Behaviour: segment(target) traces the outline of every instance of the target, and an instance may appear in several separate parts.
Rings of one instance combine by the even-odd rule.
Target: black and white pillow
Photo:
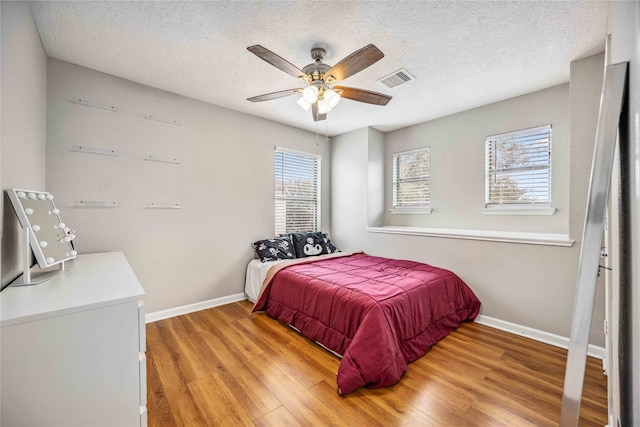
[[[326,249],[326,253],[332,253],[341,252],[331,241],[326,233],[321,233]]]
[[[306,231],[299,233],[291,233],[291,239],[296,250],[296,258],[301,258],[318,255],[329,254],[336,252],[340,252],[331,242],[325,233],[318,231]]]
[[[253,243],[252,246],[255,250],[258,256],[262,262],[272,261],[282,259],[293,259],[296,257],[293,243],[290,235],[275,237],[270,239],[260,240]]]
[[[320,232],[315,232],[310,231],[306,232],[291,233],[291,236],[295,250],[296,257],[300,258],[319,255],[328,253],[324,242],[324,238]]]

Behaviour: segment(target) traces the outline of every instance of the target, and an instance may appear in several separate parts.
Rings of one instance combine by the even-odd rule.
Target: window
[[[422,213],[429,213],[430,197],[430,147],[426,147],[419,149],[395,153],[393,157],[393,210],[419,211]]]
[[[544,126],[487,137],[485,141],[485,204],[486,208],[505,206],[516,207],[521,206],[530,207],[550,205],[551,188],[551,125]]]
[[[321,156],[293,151],[277,147],[275,154],[275,234],[312,230],[318,230],[320,221],[320,168]]]

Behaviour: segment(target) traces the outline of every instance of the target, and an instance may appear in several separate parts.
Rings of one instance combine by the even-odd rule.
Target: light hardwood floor
[[[251,303],[244,301],[147,324],[148,426],[190,425],[195,426],[326,426],[558,426],[566,351],[475,323],[465,323],[435,346],[423,357],[411,364],[398,385],[380,389],[361,389],[345,396],[339,396],[336,391],[335,377],[340,359],[265,314],[250,316]],[[601,361],[589,358],[588,362],[581,411],[580,426],[603,426],[607,423],[606,378],[602,373]]]

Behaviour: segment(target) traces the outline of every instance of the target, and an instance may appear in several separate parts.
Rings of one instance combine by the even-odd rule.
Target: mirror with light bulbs
[[[64,262],[75,258],[77,254],[71,242],[75,236],[65,230],[66,226],[62,221],[53,200],[53,195],[47,192],[10,189],[7,192],[23,230],[23,258],[24,272],[19,284],[37,284],[30,279],[29,247],[31,249],[40,268],[43,269],[60,264],[61,267],[58,274],[65,271]]]

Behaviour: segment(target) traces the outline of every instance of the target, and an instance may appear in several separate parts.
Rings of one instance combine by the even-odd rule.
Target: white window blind
[[[320,167],[321,157],[315,155],[288,151],[278,148],[275,153],[275,234],[287,233],[319,229],[320,195]]]
[[[426,147],[419,149],[394,153],[393,158],[393,209],[414,208],[420,208],[429,207],[430,203],[430,147]]]
[[[534,128],[487,137],[485,141],[485,205],[489,207],[499,205],[538,205],[549,206],[551,195],[551,148],[552,132],[550,124]]]

